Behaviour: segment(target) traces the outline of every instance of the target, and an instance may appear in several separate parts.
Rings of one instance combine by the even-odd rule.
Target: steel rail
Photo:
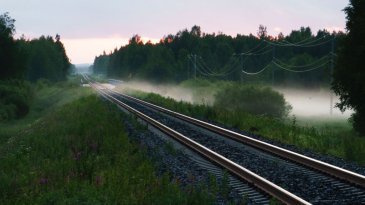
[[[365,188],[365,176],[330,164],[325,162],[320,161],[292,151],[258,140],[217,126],[208,123],[173,111],[136,98],[131,96],[127,95],[108,89],[108,90],[133,101],[147,106],[155,109],[162,112],[173,116],[184,121],[191,123],[195,125],[209,130],[213,132],[224,136],[234,140],[240,142],[244,143],[284,158],[306,166],[320,171],[349,182],[360,186]]]
[[[241,166],[219,154],[190,139],[182,134],[174,130],[144,114],[131,107],[117,99],[103,90],[97,87],[93,83],[89,83],[90,86],[101,94],[109,100],[122,107],[131,113],[136,115],[143,120],[147,122],[161,131],[166,134],[172,137],[178,141],[201,155],[220,166],[226,169],[230,172],[242,179],[252,184],[257,187],[263,191],[276,198],[282,202],[286,204],[305,205],[310,205],[310,203],[275,184]]]

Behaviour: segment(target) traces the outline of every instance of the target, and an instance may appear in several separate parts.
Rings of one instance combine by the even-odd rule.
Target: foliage
[[[44,78],[52,81],[56,81],[65,80],[68,73],[71,65],[67,56],[66,55],[65,50],[62,43],[58,40],[54,41],[52,37],[48,36],[48,37],[41,36],[39,39],[34,39],[30,41],[21,41],[28,48],[28,54],[27,69],[26,78],[31,81],[35,81],[41,78]]]
[[[0,15],[0,80],[17,77],[21,77],[24,67],[18,60],[23,57],[21,50],[17,42],[13,39],[13,35],[15,32],[15,20],[10,17],[7,12],[4,14]]]
[[[268,36],[266,26],[260,25],[257,37],[253,35],[238,35],[234,37],[222,33],[214,34],[202,33],[200,26],[193,26],[190,31],[186,29],[180,31],[174,35],[170,34],[166,35],[159,43],[155,44],[148,42],[144,43],[138,35],[133,36],[128,45],[122,47],[114,50],[109,54],[104,53],[96,57],[94,61],[93,69],[95,73],[104,73],[111,77],[118,77],[126,80],[142,78],[157,82],[180,82],[194,77],[210,79],[223,79],[237,81],[274,82],[275,84],[296,83],[300,83],[309,86],[321,84],[327,84],[330,80],[330,71],[327,67],[306,73],[293,73],[282,70],[272,65],[259,75],[241,75],[241,69],[251,72],[256,72],[272,61],[273,57],[277,58],[291,65],[300,65],[312,63],[326,55],[331,51],[331,44],[327,42],[318,47],[292,47],[270,46],[267,42],[279,44],[285,42],[308,42],[308,38],[318,43],[325,39],[336,37],[341,38],[343,33],[330,33],[325,30],[320,30],[315,36],[309,27],[303,27],[298,30],[293,30],[288,36],[280,35],[278,37]],[[244,53],[256,47],[263,55],[239,56],[233,54]],[[194,58],[189,59],[190,54],[197,54],[198,67],[205,70],[205,74],[201,71],[195,71]],[[233,66],[235,70],[226,75],[218,76],[214,76],[214,73],[221,73],[231,69]],[[208,74],[207,69],[210,69],[213,74]]]
[[[202,191],[192,191],[188,193],[181,191],[176,184],[169,182],[168,177],[158,178],[154,175],[154,168],[152,164],[138,147],[131,143],[120,124],[120,117],[114,107],[109,107],[96,96],[90,96],[71,103],[54,112],[8,139],[5,143],[0,144],[0,180],[2,184],[0,188],[0,194],[3,204],[130,204],[205,204],[210,202]]]
[[[23,37],[17,41],[13,37],[15,30],[15,20],[10,17],[8,13],[5,13],[0,16],[0,121],[6,121],[23,117],[29,112],[29,108],[31,101],[32,93],[31,86],[23,80],[34,82],[40,79],[46,79],[52,81],[58,81],[65,80],[71,65],[67,56],[59,35],[56,35],[56,41],[51,37],[47,37],[41,36],[39,39],[27,40]]]
[[[41,78],[45,78],[54,81],[58,81],[65,80],[71,66],[70,62],[67,56],[59,35],[56,35],[56,40],[49,36],[46,37],[42,36],[40,38],[31,40],[26,40],[23,35],[18,41],[13,38],[15,31],[15,20],[10,17],[7,12],[4,14],[0,15],[0,80],[17,78],[18,79],[25,79],[34,82]]]
[[[27,128],[32,124],[40,120],[44,116],[55,111],[64,105],[82,97],[87,96],[94,92],[90,89],[79,86],[80,78],[75,76],[75,77],[70,78],[67,82],[53,83],[47,80],[40,80],[35,84],[29,84],[31,89],[30,95],[31,93],[31,98],[29,105],[29,111],[27,115],[18,119],[8,120],[4,120],[0,122],[0,144],[4,141],[6,142],[8,139],[18,134],[21,130],[25,130]],[[5,85],[9,85],[8,83]]]
[[[268,87],[241,85],[231,85],[219,90],[215,97],[214,106],[220,109],[230,111],[237,111],[250,113],[256,115],[266,115],[279,118],[286,117],[290,110],[291,106],[287,104],[282,94],[275,91]]]
[[[165,98],[156,94],[137,92],[135,96],[152,103],[156,104],[183,114],[205,120],[212,121],[223,124],[226,126],[232,127],[259,135],[264,138],[287,144],[292,144],[300,148],[314,151],[319,153],[332,155],[343,158],[347,160],[357,162],[363,165],[365,164],[365,139],[357,136],[356,134],[348,130],[338,129],[338,125],[327,125],[320,128],[297,126],[295,116],[291,122],[286,122],[282,119],[273,118],[268,116],[259,116],[250,114],[241,110],[232,110],[222,109],[205,105],[195,105],[185,102],[178,102],[170,98]]]
[[[26,82],[19,80],[9,80],[7,81],[0,81],[0,122],[20,118],[24,116],[28,113],[32,97],[32,90],[30,84]]]
[[[365,73],[364,66],[362,61],[365,57],[365,38],[364,40],[365,32],[365,2],[360,0],[350,0],[350,3],[344,10],[347,15],[347,19],[346,28],[348,32],[347,36],[343,40],[343,45],[338,54],[337,66],[334,72],[334,80],[332,87],[336,94],[340,95],[340,103],[336,105],[342,110],[349,108],[352,108],[355,112],[352,117],[353,126],[358,131],[364,135],[365,133],[365,100],[364,96],[365,92]]]

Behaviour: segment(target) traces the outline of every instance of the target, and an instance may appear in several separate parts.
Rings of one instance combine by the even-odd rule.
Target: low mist
[[[115,90],[122,92],[124,92],[127,90],[138,90],[149,93],[149,92],[158,94],[165,97],[169,97],[174,99],[178,101],[182,101],[189,102],[195,104],[203,104],[212,105],[214,102],[214,91],[206,92],[200,88],[196,90],[178,85],[170,84],[163,85],[159,84],[158,85],[146,82],[136,81],[128,81],[130,82],[125,82],[117,84],[113,83],[116,87]]]
[[[348,110],[343,113],[334,105],[339,101],[338,96],[332,94],[333,99],[332,104],[332,116],[330,112],[331,100],[331,91],[328,89],[309,89],[295,88],[273,87],[273,89],[283,94],[286,100],[292,107],[292,109],[289,115],[294,115],[298,117],[318,119],[322,119],[326,118],[331,119],[348,119],[353,112],[354,111]],[[214,94],[218,91],[207,88],[190,88],[179,85],[168,84],[166,85],[158,85],[146,82],[139,81],[123,82],[121,81],[117,82],[113,81],[113,85],[115,86],[115,90],[122,92],[129,90],[139,90],[145,92],[150,92],[158,94],[165,97],[169,97],[179,101],[184,101],[196,104],[202,104],[213,105],[214,101]]]
[[[291,115],[306,117],[336,118],[349,118],[353,111],[347,110],[343,113],[334,105],[339,102],[339,98],[332,92],[328,89],[306,89],[294,88],[274,87],[273,89],[283,94],[287,102],[292,106]],[[331,106],[331,94],[333,100]],[[330,110],[332,105],[332,116]]]

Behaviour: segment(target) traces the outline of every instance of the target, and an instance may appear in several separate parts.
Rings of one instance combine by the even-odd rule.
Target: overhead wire
[[[265,41],[261,41],[258,45],[251,49],[245,52],[244,52],[240,54],[245,54],[250,53],[254,50],[260,47],[264,42]]]
[[[243,73],[249,75],[257,75],[261,73],[265,70],[271,65],[272,61],[270,62],[260,70],[256,72],[250,72],[242,70],[240,71]]]
[[[312,71],[320,68],[324,66],[329,63],[329,61],[325,62],[322,64],[312,68],[304,70],[294,70],[290,68],[288,68],[284,66],[278,64],[274,61],[272,61],[273,64],[282,69],[290,72],[298,73],[302,73]]]
[[[196,65],[195,63],[197,70],[198,72],[199,70],[199,74],[200,73],[207,76],[217,76],[217,74],[209,70],[205,69],[203,65],[198,61],[196,61]],[[191,56],[188,56],[188,57],[192,63],[194,63],[192,59],[191,60]]]
[[[330,38],[330,39],[323,42],[322,42],[315,44],[310,44],[312,45],[306,44],[298,44],[300,45],[293,44],[289,44],[275,43],[268,41],[265,40],[265,42],[266,42],[271,45],[275,46],[284,47],[313,47],[325,44],[332,41],[333,39],[334,38]]]
[[[328,58],[329,55],[326,55],[310,63],[303,65],[291,65],[287,64],[284,62],[274,57],[273,60],[277,62],[276,63],[280,64],[287,67],[299,68],[303,68],[313,66],[316,64],[317,64],[327,58]],[[328,62],[328,59],[327,60]]]
[[[235,67],[234,67],[237,62],[237,59],[234,59],[236,60],[232,62],[232,60],[229,61],[232,65],[230,67],[232,68],[229,68],[224,71],[219,73],[213,72],[211,73],[214,75],[218,76],[222,76],[227,75],[231,73],[235,70]],[[198,61],[198,63],[205,67],[205,69],[209,70],[210,71],[214,70],[210,68],[206,65],[206,64],[204,60],[200,57],[201,62]],[[226,63],[228,64],[224,67],[228,67],[226,66],[229,65],[229,63]],[[232,57],[230,58],[232,59]]]
[[[288,43],[276,42],[272,42],[265,40],[261,41],[258,45],[252,48],[245,52],[234,54],[232,56],[228,63],[224,66],[225,70],[218,72],[214,69],[210,68],[205,62],[202,57],[199,56],[198,60],[195,60],[196,67],[199,73],[203,75],[208,76],[220,77],[229,75],[236,71],[237,63],[242,62],[242,64],[251,56],[257,56],[266,54],[273,51],[273,46],[292,47],[313,47],[325,44],[333,40],[335,38],[331,38],[325,41],[317,43],[315,43],[325,38],[328,36],[322,36],[322,37],[312,40],[308,38],[295,43],[284,40]],[[272,63],[279,68],[290,72],[301,73],[312,71],[320,68],[332,61],[329,59],[322,63],[321,62],[325,59],[331,55],[336,56],[335,53],[330,52],[330,53],[318,59],[313,62],[303,65],[290,65],[277,58],[273,56],[272,60],[265,66],[259,70],[255,72],[251,72],[241,69],[241,73],[249,75],[257,75],[261,73],[267,69]],[[292,68],[309,68],[304,70],[296,70]],[[260,48],[266,41],[267,45],[261,48]],[[245,56],[244,59],[237,57],[239,56]],[[194,63],[190,56],[188,56],[190,60]],[[267,50],[265,49],[270,48]]]
[[[273,47],[272,46],[268,44],[269,45],[264,46],[266,47],[261,48],[258,50],[254,52],[247,52],[235,54],[232,55],[262,55],[267,53],[267,51],[260,52],[263,50],[264,50],[269,47]]]
[[[288,40],[283,40],[289,44],[295,46],[299,46],[306,45],[316,42],[325,38],[327,37],[325,36],[321,36],[323,37],[317,38],[311,37],[295,43],[287,41]],[[306,42],[304,42],[310,39],[312,39],[312,41]]]

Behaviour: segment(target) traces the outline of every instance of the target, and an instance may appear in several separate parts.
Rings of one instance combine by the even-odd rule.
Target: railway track
[[[249,182],[265,192],[287,204],[358,204],[365,203],[364,176],[340,168],[257,140],[207,123],[151,104],[132,97],[111,91],[103,88],[99,85],[91,83],[92,87],[100,92],[105,97],[128,110],[174,138],[186,146],[190,146],[197,152],[228,170],[239,178]],[[278,186],[269,181],[274,181]],[[285,187],[288,191],[279,186]]]

